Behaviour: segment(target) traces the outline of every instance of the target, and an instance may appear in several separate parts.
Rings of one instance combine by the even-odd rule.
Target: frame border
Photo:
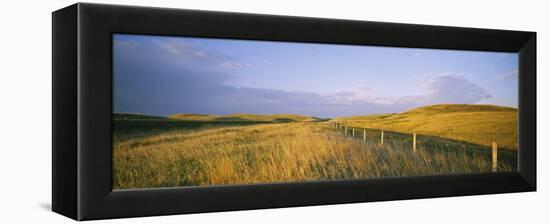
[[[81,220],[190,213],[330,204],[473,195],[532,191],[536,191],[536,32],[527,32],[389,23],[235,13],[79,3],[53,13],[53,81],[54,85],[53,122],[53,210],[74,219]],[[229,186],[187,187],[111,191],[111,168],[112,58],[112,37],[114,33],[182,36],[341,44],[512,52],[519,52],[519,165],[518,172],[386,178]],[[75,119],[64,120],[60,111],[73,115]],[[65,104],[59,103],[65,94],[73,100]],[[61,67],[66,62],[70,65],[67,70]],[[64,142],[66,138],[75,144]]]

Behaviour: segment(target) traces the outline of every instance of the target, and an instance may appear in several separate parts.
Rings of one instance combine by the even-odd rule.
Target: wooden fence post
[[[366,129],[364,129],[363,138],[363,139],[365,143],[367,139],[366,136]]]
[[[498,163],[497,158],[498,149],[497,144],[498,143],[494,142],[492,144],[492,170],[493,172],[497,172],[497,164],[498,166],[497,161]]]
[[[355,130],[356,129],[352,128],[352,137],[355,137]]]
[[[381,142],[380,142],[383,146],[384,142],[384,132],[385,131],[381,130]]]
[[[345,128],[345,135],[347,135],[347,125]]]
[[[416,152],[416,134],[414,131],[413,136],[413,152]]]

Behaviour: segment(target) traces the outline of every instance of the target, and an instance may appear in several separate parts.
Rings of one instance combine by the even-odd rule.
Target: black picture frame
[[[528,32],[373,22],[219,12],[79,3],[56,11],[52,13],[53,31],[53,144],[52,207],[53,211],[77,220],[82,220],[221,211],[363,202],[532,191],[536,191],[536,32]],[[164,35],[225,38],[360,45],[515,52],[519,53],[519,131],[518,172],[388,178],[246,185],[234,186],[184,187],[112,191],[111,167],[112,59],[112,33]]]

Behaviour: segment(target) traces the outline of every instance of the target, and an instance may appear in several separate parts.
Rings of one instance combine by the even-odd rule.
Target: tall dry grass
[[[518,114],[517,109],[490,105],[464,105],[450,104],[448,105],[435,105],[417,108],[403,113],[393,114],[341,117],[334,120],[351,127],[362,128],[381,129],[391,131],[406,133],[411,133],[415,132],[419,134],[434,136],[468,142],[491,147],[493,142],[497,142],[500,149],[517,150],[518,146]]]
[[[149,137],[114,142],[113,157],[113,189],[120,189],[235,184],[244,184],[301,181],[366,178],[393,176],[404,176],[491,172],[491,163],[487,157],[477,157],[458,152],[454,153],[423,150],[421,146],[415,154],[409,147],[399,142],[389,142],[382,146],[373,142],[364,143],[360,140],[347,137],[325,124],[304,122],[302,123],[274,124],[219,128],[205,130],[172,132]],[[509,171],[514,168],[505,164],[500,164],[499,171]]]

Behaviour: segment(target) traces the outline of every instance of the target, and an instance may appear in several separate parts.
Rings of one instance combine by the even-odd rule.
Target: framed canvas
[[[249,14],[79,3],[53,12],[53,211],[77,220],[81,220],[362,202],[536,191],[536,32],[529,32]]]

